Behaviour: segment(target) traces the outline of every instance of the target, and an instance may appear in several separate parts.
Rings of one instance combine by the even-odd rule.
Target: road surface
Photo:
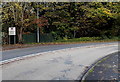
[[[27,48],[17,49],[10,50],[4,51],[2,51],[2,60],[5,60],[18,57],[23,56],[29,55],[30,54],[34,54],[42,52],[52,51],[56,50],[69,48],[80,47],[93,45],[97,45],[100,44],[98,45],[104,44],[108,44],[119,43],[117,42],[112,42],[108,43],[107,42],[103,43],[89,43],[77,44],[73,44],[59,45],[54,45],[40,46]]]
[[[118,51],[118,43],[102,43],[104,44],[89,45],[75,48],[71,48],[67,49],[54,51],[52,52],[44,53],[40,55],[35,57],[27,58],[28,59],[18,61],[3,65],[2,68],[2,79],[5,80],[79,80],[82,75],[82,74],[86,69],[88,67],[92,64],[97,60],[107,55]],[[22,54],[24,52],[25,54],[25,50],[23,50]],[[15,51],[17,55],[17,50],[15,50]],[[25,49],[28,50],[29,50],[29,48]],[[48,47],[51,49],[53,48]],[[11,52],[14,51],[13,49]],[[80,45],[75,45],[78,46]],[[32,48],[35,49],[37,48]],[[33,51],[35,51],[34,49]],[[19,53],[20,55],[20,52]]]

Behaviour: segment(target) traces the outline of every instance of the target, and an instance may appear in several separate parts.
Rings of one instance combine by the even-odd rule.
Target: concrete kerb
[[[3,61],[0,61],[0,67],[1,65],[8,64],[8,63],[15,62],[15,61],[20,61],[20,60],[23,60],[29,58],[35,57],[46,53],[50,53],[53,52],[54,53],[54,52],[59,52],[59,51],[66,51],[66,50],[79,49],[79,48],[93,48],[93,47],[101,47],[99,45],[84,46],[84,47],[66,48],[66,49],[54,50],[54,51],[41,52],[41,53],[30,54],[31,55],[21,56],[21,57],[16,57],[16,58],[8,59],[8,60],[3,60]],[[103,44],[104,46],[102,46],[102,47],[105,47],[105,46],[111,46],[111,44],[107,44],[107,45]],[[113,44],[112,44],[113,45]]]

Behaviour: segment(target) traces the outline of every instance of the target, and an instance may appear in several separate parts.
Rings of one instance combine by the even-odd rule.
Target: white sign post
[[[16,35],[16,28],[14,27],[9,27],[9,35]]]
[[[9,45],[10,43],[10,35],[14,35],[14,45],[16,42],[15,36],[16,34],[16,28],[14,27],[9,27]]]

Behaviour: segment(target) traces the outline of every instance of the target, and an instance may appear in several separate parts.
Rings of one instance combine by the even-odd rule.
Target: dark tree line
[[[70,38],[89,37],[99,36],[102,37],[109,37],[118,36],[119,34],[120,22],[120,2],[52,2],[54,3],[50,2],[8,2],[0,4],[2,5],[2,13],[1,11],[2,19],[2,31],[7,33],[8,31],[8,27],[14,26],[17,27],[18,36],[19,38],[19,42],[23,41],[22,40],[22,34],[27,33],[32,33],[36,32],[37,27],[39,27],[41,33],[52,33],[55,39],[66,38]],[[38,16],[36,15],[39,14]]]

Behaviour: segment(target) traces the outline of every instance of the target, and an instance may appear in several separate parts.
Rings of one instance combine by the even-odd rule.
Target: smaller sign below
[[[9,35],[16,35],[16,28],[14,27],[9,27]]]

